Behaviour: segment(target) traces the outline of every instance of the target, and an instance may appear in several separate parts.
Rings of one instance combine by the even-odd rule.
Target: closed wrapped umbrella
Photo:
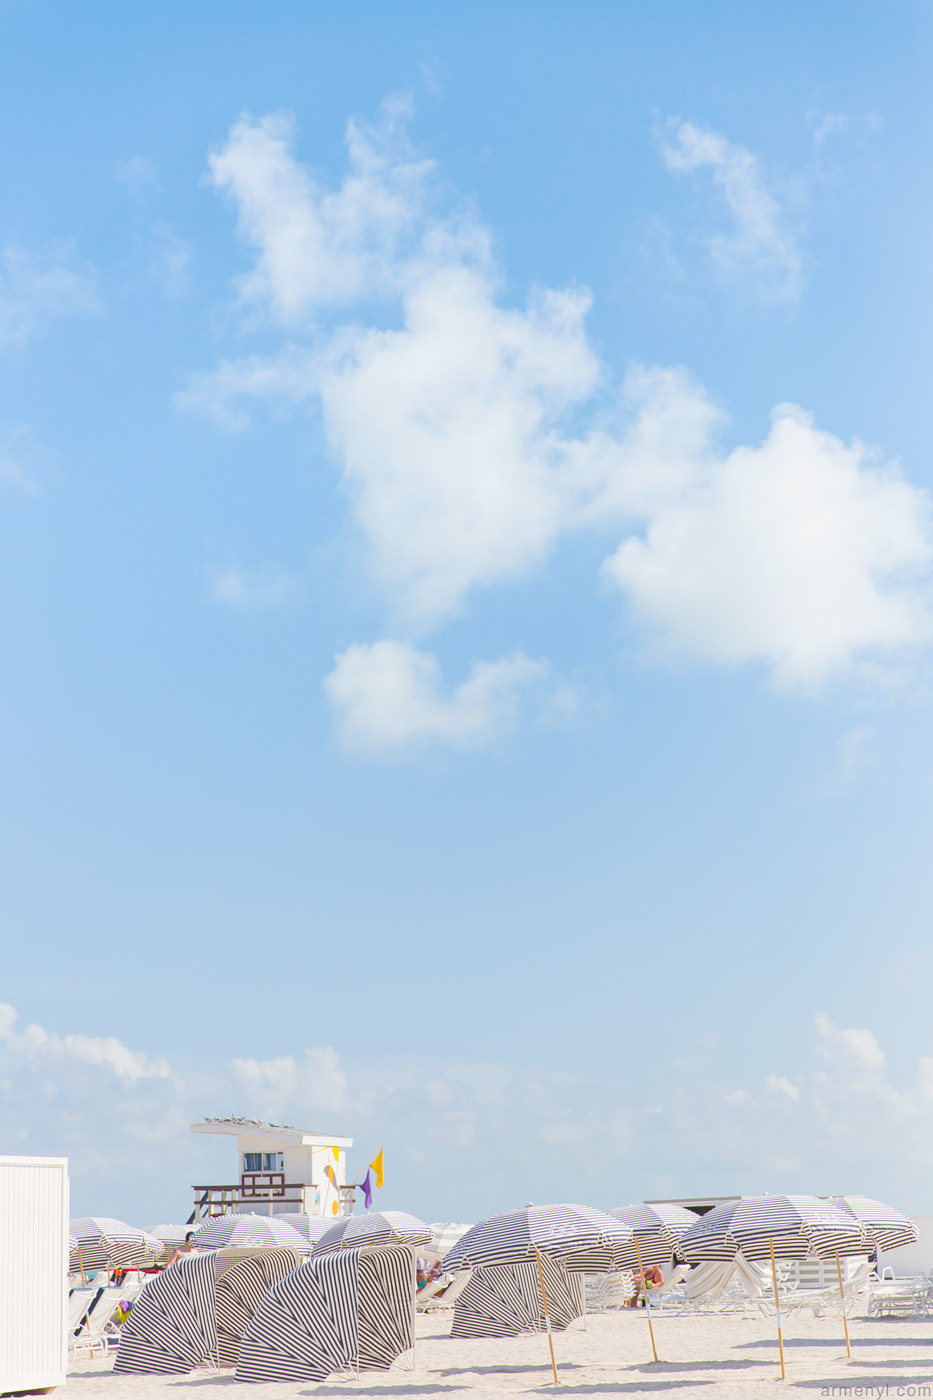
[[[294,1249],[304,1256],[310,1252],[309,1241],[292,1226],[273,1216],[264,1216],[248,1213],[221,1216],[203,1224],[193,1234],[190,1243],[197,1248],[247,1247],[284,1248]]]
[[[410,1248],[399,1245],[339,1249],[312,1257],[270,1289],[255,1312],[240,1342],[236,1379],[249,1382],[322,1381],[338,1370],[387,1370],[395,1359],[414,1346],[413,1314],[414,1270]]]
[[[624,1266],[633,1236],[632,1228],[604,1212],[582,1205],[531,1206],[494,1216],[469,1229],[443,1260],[443,1268],[450,1271],[471,1267],[501,1267],[534,1261],[537,1267],[555,1384],[559,1382],[550,1323],[546,1288],[541,1259],[546,1256],[559,1260],[568,1273],[605,1272]]]
[[[347,1217],[332,1224],[313,1246],[315,1257],[335,1250],[382,1244],[406,1244],[412,1246],[427,1245],[431,1237],[430,1227],[420,1219],[402,1211],[370,1212],[360,1216]]]

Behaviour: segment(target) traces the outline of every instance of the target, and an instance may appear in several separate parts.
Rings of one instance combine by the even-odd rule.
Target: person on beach
[[[184,1243],[173,1250],[169,1258],[168,1267],[171,1267],[177,1260],[193,1253],[197,1252],[196,1247],[191,1242],[193,1231],[188,1231],[185,1237]]]

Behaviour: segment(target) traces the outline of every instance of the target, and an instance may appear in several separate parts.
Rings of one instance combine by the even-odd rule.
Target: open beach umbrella
[[[546,1255],[560,1260],[568,1272],[604,1272],[626,1266],[627,1249],[633,1238],[632,1228],[604,1212],[582,1205],[531,1206],[497,1215],[479,1223],[465,1234],[443,1260],[443,1269],[450,1271],[472,1267],[489,1267],[536,1262],[555,1384],[559,1383],[549,1317],[546,1287],[541,1260]]]
[[[302,1256],[289,1249],[236,1248],[209,1251],[185,1256],[146,1284],[122,1329],[114,1372],[144,1374],[185,1374],[199,1366],[235,1366],[241,1337],[255,1310],[271,1286],[300,1264]]]
[[[333,1225],[333,1219],[322,1216],[296,1212],[277,1215],[273,1217],[288,1224],[298,1231],[312,1247]]]
[[[69,1232],[75,1239],[74,1256],[78,1267],[85,1271],[89,1269],[122,1269],[155,1264],[164,1251],[164,1243],[142,1230],[112,1218],[83,1217],[69,1221]]]
[[[304,1255],[310,1252],[309,1241],[291,1225],[283,1222],[274,1216],[262,1216],[249,1213],[222,1216],[204,1223],[193,1234],[190,1243],[200,1249],[246,1246],[293,1249]]]
[[[681,1235],[699,1219],[696,1213],[673,1203],[642,1203],[614,1209],[609,1212],[614,1218],[631,1227],[633,1234],[631,1247],[632,1255],[631,1261],[642,1275],[645,1267],[669,1262],[676,1251]],[[658,1360],[657,1346],[652,1321],[646,1300],[646,1313],[654,1360]]]
[[[191,1224],[160,1224],[150,1228],[147,1233],[159,1240],[171,1249],[184,1244],[187,1234],[194,1231],[196,1227]]]
[[[396,1358],[414,1346],[413,1304],[414,1264],[410,1248],[401,1244],[338,1250],[314,1256],[271,1288],[257,1309],[241,1341],[236,1376],[240,1382],[285,1382],[322,1381],[339,1370],[387,1370]]]
[[[678,1254],[689,1263],[733,1259],[738,1252],[749,1261],[768,1260],[771,1266],[782,1380],[786,1377],[779,1297],[775,1259],[803,1259],[811,1252],[825,1258],[842,1257],[872,1252],[858,1221],[828,1200],[806,1195],[764,1195],[738,1199],[713,1208],[680,1236]],[[849,1344],[847,1321],[844,1314],[847,1348]]]
[[[431,1237],[430,1227],[418,1218],[401,1211],[370,1212],[360,1216],[346,1217],[332,1224],[316,1242],[313,1251],[316,1256],[336,1250],[360,1247],[365,1245],[406,1244],[410,1246],[427,1245]]]
[[[889,1206],[872,1198],[857,1196],[835,1196],[830,1198],[831,1203],[858,1221],[871,1246],[871,1251],[885,1252],[914,1243],[918,1240],[917,1228],[909,1217]]]
[[[430,1225],[431,1237],[429,1244],[430,1249],[442,1257],[448,1254],[473,1225],[468,1224],[449,1222],[435,1222]]]

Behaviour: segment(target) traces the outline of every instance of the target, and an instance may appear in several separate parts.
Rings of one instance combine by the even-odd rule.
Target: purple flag
[[[365,1208],[368,1210],[372,1207],[373,1195],[371,1180],[371,1174],[368,1169],[366,1176],[359,1188],[363,1193]]]

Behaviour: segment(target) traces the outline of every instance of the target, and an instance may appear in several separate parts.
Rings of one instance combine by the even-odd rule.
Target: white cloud
[[[793,404],[778,407],[765,442],[724,451],[715,443],[725,417],[683,369],[633,369],[617,395],[586,334],[586,289],[535,290],[524,306],[504,306],[487,252],[492,240],[475,219],[441,214],[429,162],[415,160],[403,131],[404,107],[396,102],[377,129],[349,125],[350,171],[337,190],[326,190],[294,155],[294,123],[285,117],[242,118],[211,165],[214,182],[237,202],[241,232],[258,251],[240,286],[243,299],[293,330],[279,354],[243,357],[194,378],[178,401],[238,430],[246,427],[252,402],[318,405],[372,571],[395,630],[410,638],[463,610],[472,589],[530,575],[564,536],[584,529],[615,530],[622,541],[604,569],[666,649],[731,666],[759,663],[783,686],[814,691],[833,677],[899,667],[929,640],[931,547],[928,496],[858,442],[846,446]],[[800,256],[752,155],[714,133],[680,122],[664,152],[673,169],[712,171],[736,220],[736,235],[717,244],[720,254],[768,276],[788,296],[799,278]],[[392,686],[408,695],[411,720],[386,722],[401,739],[433,733],[449,742],[472,743],[502,706],[467,711],[463,687],[446,693],[430,659],[397,642],[348,650],[328,682],[329,693],[391,659]],[[308,318],[342,302],[364,303],[375,291],[395,299],[402,317],[391,325],[320,322],[304,337]],[[381,730],[359,684],[336,707],[359,742]]]
[[[96,313],[100,310],[93,271],[76,265],[69,249],[64,245],[50,244],[37,253],[8,243],[0,252],[0,346],[23,343],[39,334],[55,319],[76,315]]]
[[[400,255],[422,205],[424,185],[433,165],[414,158],[403,128],[409,109],[405,99],[393,98],[384,103],[379,126],[348,123],[346,138],[350,169],[339,190],[328,190],[291,154],[297,128],[290,113],[277,113],[258,119],[245,115],[235,124],[223,149],[212,153],[209,160],[212,182],[237,202],[241,236],[259,250],[256,268],[239,282],[242,301],[264,304],[283,322],[297,322],[321,306],[338,304],[375,292],[379,294],[397,282]]]
[[[115,172],[117,180],[129,189],[130,193],[137,197],[158,188],[159,184],[158,176],[154,164],[147,158],[137,154],[120,163]]]
[[[539,691],[548,674],[546,664],[518,654],[493,663],[476,662],[468,679],[453,689],[444,684],[436,658],[399,641],[384,640],[368,645],[353,644],[337,657],[335,667],[323,684],[335,713],[341,738],[347,748],[379,753],[431,741],[462,748],[481,747],[515,726],[522,703]]]
[[[61,1036],[33,1022],[21,1030],[17,1029],[18,1013],[10,1003],[0,1003],[0,1040],[10,1051],[29,1057],[56,1058],[69,1057],[91,1065],[108,1068],[119,1078],[131,1083],[147,1078],[169,1078],[171,1073],[167,1062],[163,1059],[152,1061],[142,1054],[131,1050],[115,1037],[93,1037],[78,1033],[72,1033]]]
[[[691,122],[672,119],[666,127],[672,139],[661,143],[662,155],[669,169],[682,174],[708,169],[723,198],[733,220],[733,233],[711,237],[708,247],[718,273],[728,281],[751,279],[760,293],[786,300],[795,300],[801,289],[802,257],[785,211],[767,188],[756,155],[710,129],[697,126]]]
[[[247,570],[231,567],[215,571],[210,578],[210,594],[214,601],[234,611],[247,612],[278,608],[288,603],[294,594],[295,581],[293,577],[273,566],[258,570]]]
[[[685,491],[654,512],[643,538],[627,538],[605,566],[607,574],[626,591],[640,615],[660,628],[673,647],[732,666],[756,660],[768,665],[778,685],[815,689],[830,677],[850,670],[860,658],[889,658],[926,643],[930,636],[929,581],[931,546],[928,498],[895,467],[881,465],[859,442],[849,446],[815,427],[810,416],[787,404],[774,412],[771,434],[759,448],[742,447],[707,465]]]
[[[860,116],[853,116],[843,113],[825,113],[812,108],[807,114],[807,119],[813,127],[813,145],[819,149],[831,135],[850,135],[859,136],[876,131],[883,125],[882,120],[878,114],[873,112]]]
[[[781,1094],[795,1101],[799,1099],[800,1093],[798,1087],[785,1077],[771,1072],[766,1079],[766,1087],[774,1093]]]

